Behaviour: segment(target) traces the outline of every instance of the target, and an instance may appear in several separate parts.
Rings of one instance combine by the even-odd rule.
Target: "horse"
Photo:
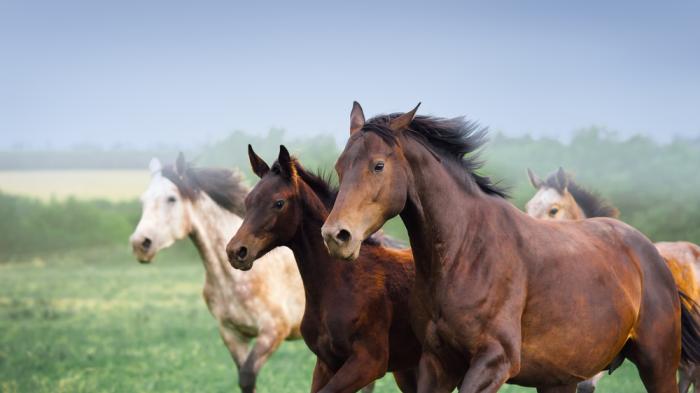
[[[351,111],[350,136],[335,166],[341,183],[337,199],[321,230],[331,255],[350,260],[356,259],[364,238],[397,214],[406,226],[416,266],[416,280],[413,296],[429,314],[425,325],[420,328],[423,350],[419,364],[418,392],[450,392],[459,385],[459,393],[495,393],[505,383],[535,387],[539,393],[575,393],[577,384],[606,368],[613,370],[627,357],[636,365],[647,391],[657,393],[677,393],[675,374],[680,360],[700,361],[700,348],[691,344],[700,337],[699,311],[681,300],[672,276],[655,247],[643,234],[622,222],[607,218],[573,221],[545,221],[532,218],[508,202],[504,190],[487,177],[479,174],[480,162],[473,154],[485,142],[486,130],[472,121],[415,115],[419,106],[408,112],[377,116],[366,122],[361,106],[355,102]]]
[[[191,167],[180,152],[175,165],[164,166],[155,158],[150,162],[151,181],[141,198],[143,214],[130,240],[135,255],[140,262],[149,263],[159,251],[172,245],[175,241],[189,236],[200,254],[205,270],[203,296],[210,312],[217,322],[220,335],[237,368],[240,390],[245,393],[254,392],[256,378],[262,366],[284,340],[300,339],[300,327],[305,301],[302,282],[291,250],[284,248],[274,249],[264,257],[264,263],[247,273],[236,270],[229,265],[225,251],[228,234],[240,227],[245,210],[243,200],[248,190],[239,173],[224,169]],[[254,338],[255,343],[251,350],[250,343]]]
[[[420,346],[410,324],[408,300],[415,274],[410,249],[401,250],[384,247],[378,239],[372,238],[367,241],[354,264],[331,257],[323,243],[321,227],[335,199],[336,191],[323,178],[308,171],[281,145],[278,159],[271,167],[249,147],[249,157],[254,173],[261,178],[245,199],[247,213],[243,223],[227,245],[229,260],[233,267],[244,270],[252,268],[255,260],[262,257],[275,247],[286,246],[293,251],[304,283],[306,307],[301,327],[301,332],[305,342],[317,358],[313,374],[311,392],[354,392],[380,378],[388,371],[392,372],[401,392],[415,392],[417,366],[420,355]]]
[[[572,176],[560,167],[558,171],[550,174],[544,181],[528,168],[527,172],[530,182],[537,192],[526,204],[526,212],[533,217],[552,220],[581,219],[596,217],[608,217],[617,218],[619,214],[618,209],[611,205],[597,193],[583,187],[574,181]],[[666,262],[679,289],[696,302],[700,301],[700,246],[686,241],[664,242],[654,243],[657,249]],[[681,364],[679,371],[679,385],[681,393],[686,393],[692,382],[696,393],[700,393],[700,368],[687,364]],[[583,386],[579,386],[579,392],[593,392],[597,382],[605,373],[601,372]]]

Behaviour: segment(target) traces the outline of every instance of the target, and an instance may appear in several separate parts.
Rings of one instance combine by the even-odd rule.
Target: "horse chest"
[[[316,313],[309,313],[308,310],[301,324],[301,329],[302,335],[306,343],[312,351],[327,364],[333,368],[339,368],[350,355],[352,353],[351,330],[352,322],[341,318],[332,318],[323,320],[318,317]]]

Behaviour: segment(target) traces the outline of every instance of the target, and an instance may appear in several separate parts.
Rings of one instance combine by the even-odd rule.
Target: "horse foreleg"
[[[255,386],[257,375],[261,368],[270,356],[279,346],[286,336],[282,329],[278,329],[262,330],[260,334],[256,339],[255,345],[248,355],[239,372],[239,385],[243,393],[251,393],[255,392]]]
[[[598,382],[607,372],[603,371],[597,374],[591,378],[578,384],[576,392],[579,393],[593,393],[595,390]]]
[[[319,392],[324,393],[354,393],[370,384],[377,379],[383,376],[386,372],[388,357],[387,351],[381,351],[381,348],[387,348],[387,346],[371,346],[373,351],[379,350],[380,354],[371,354],[368,347],[355,345],[353,354],[352,354]]]
[[[393,375],[397,385],[402,393],[415,393],[417,390],[417,369],[408,369],[410,370],[394,371]]]
[[[500,342],[492,341],[478,349],[460,386],[459,393],[496,393],[509,377],[517,372],[519,368],[519,364],[513,364]]]
[[[317,357],[316,362],[313,373],[312,380],[311,389],[311,393],[316,393],[327,384],[330,379],[332,378],[333,374],[332,372],[324,362]]]
[[[247,357],[249,352],[249,340],[243,338],[236,332],[220,323],[219,328],[220,335],[238,369],[240,368]]]
[[[689,388],[690,388],[691,383],[691,379],[690,374],[685,366],[681,366],[678,371],[679,377],[679,393],[687,393]]]
[[[363,388],[361,389],[361,393],[373,393],[375,385],[374,381]]]
[[[451,374],[444,368],[442,363],[436,355],[425,350],[422,354],[419,362],[417,390],[420,393],[447,393],[452,392],[459,381],[459,377]]]

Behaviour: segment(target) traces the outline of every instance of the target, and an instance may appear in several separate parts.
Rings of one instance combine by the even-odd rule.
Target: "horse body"
[[[333,192],[317,177],[307,172],[295,161],[291,161],[285,149],[271,171],[257,172],[262,179],[255,187],[246,201],[249,213],[244,222],[227,247],[231,264],[238,268],[249,269],[251,260],[266,253],[271,247],[285,245],[293,251],[303,280],[306,297],[306,308],[300,330],[306,343],[317,358],[311,392],[354,392],[384,375],[387,371],[393,372],[398,385],[405,392],[415,392],[416,369],[420,352],[420,344],[411,330],[409,296],[413,284],[414,270],[410,250],[392,250],[376,244],[367,244],[360,253],[356,264],[330,257],[320,234],[320,229],[330,207]],[[250,149],[251,161],[261,160]],[[279,203],[279,210],[272,209],[273,203]]]
[[[300,338],[300,326],[304,308],[304,300],[302,283],[290,249],[275,249],[265,257],[265,261],[250,272],[246,273],[233,269],[228,262],[225,247],[229,234],[239,228],[243,220],[240,216],[213,200],[206,191],[200,190],[195,194],[182,183],[178,186],[174,181],[163,175],[163,168],[155,161],[152,165],[152,181],[142,198],[144,206],[143,215],[131,239],[135,253],[142,262],[149,262],[158,251],[169,246],[179,239],[189,236],[198,250],[205,269],[205,280],[202,294],[210,312],[217,321],[220,334],[239,371],[239,385],[244,392],[254,392],[256,375],[266,360],[284,340]],[[180,177],[189,176],[185,166],[176,173]],[[257,339],[254,348],[250,349],[249,344],[252,339]],[[228,181],[240,182],[236,177]]]
[[[672,281],[658,254],[637,231],[617,221],[539,223],[521,213],[503,199],[491,196],[470,195],[458,197],[458,185],[449,186],[432,184],[434,179],[444,178],[422,167],[413,171],[415,183],[423,185],[408,193],[420,197],[415,203],[409,196],[402,218],[413,227],[450,229],[446,231],[409,232],[416,262],[424,266],[416,270],[430,274],[430,287],[426,291],[434,296],[426,308],[432,310],[424,351],[438,359],[460,359],[446,366],[454,384],[467,372],[467,365],[474,361],[464,354],[494,351],[492,359],[503,357],[500,362],[502,381],[537,387],[577,384],[613,362],[638,327],[643,301],[642,283],[646,274],[667,276],[666,284]],[[438,188],[460,209],[446,210],[442,197],[431,199],[429,190]],[[672,285],[666,291],[667,302],[678,311],[677,296]],[[418,205],[424,210],[421,216],[412,215]],[[431,245],[446,245],[433,254]],[[589,353],[582,357],[581,348],[590,348]],[[677,353],[666,360],[678,362]],[[463,222],[461,232],[454,222]],[[438,381],[426,382],[425,389]]]
[[[528,169],[528,176],[532,185],[537,189],[537,193],[526,204],[527,213],[533,217],[546,220],[578,220],[594,217],[617,217],[619,213],[617,209],[610,205],[602,198],[595,193],[583,188],[572,180],[570,175],[561,168],[543,180]],[[692,243],[681,241],[679,242],[660,242],[654,244],[669,268],[678,288],[696,302],[700,302],[700,247]],[[681,391],[685,392],[691,382],[696,385],[696,391],[700,393],[700,368],[687,365],[683,365],[680,370],[681,378]],[[593,381],[589,381],[586,391],[592,391],[603,373]]]
[[[302,267],[303,261],[309,261],[308,257],[314,257],[313,261],[327,261],[328,257],[319,235],[315,242],[308,242],[314,251],[289,244],[299,261],[307,294],[307,308],[301,327],[302,334],[310,350],[318,357],[317,368],[325,370],[326,377],[314,378],[313,386],[324,392],[351,392],[381,377],[387,372],[396,372],[400,389],[405,392],[415,392],[415,371],[419,358],[420,346],[411,329],[409,302],[412,278],[412,259],[409,251],[390,251],[378,253],[369,246],[359,254],[357,266],[338,259],[321,269],[318,265]],[[334,377],[338,380],[353,381],[353,384],[338,383],[330,384]],[[316,273],[304,274],[310,269],[315,269]],[[320,224],[313,233],[320,232]],[[396,263],[403,264],[397,269]],[[414,381],[405,382],[401,378]]]
[[[358,242],[395,215],[400,215],[408,230],[416,266],[416,294],[430,314],[424,332],[418,392],[450,392],[459,384],[461,393],[496,392],[505,381],[537,387],[539,392],[574,392],[577,383],[626,356],[636,363],[648,392],[676,392],[675,371],[681,356],[681,342],[679,297],[671,275],[655,248],[642,234],[623,223],[612,220],[547,223],[529,217],[502,199],[502,192],[487,179],[474,173],[479,164],[462,157],[480,146],[483,134],[460,119],[415,118],[415,111],[375,118],[366,123],[357,103],[351,115],[351,136],[335,167],[341,180],[339,196],[323,228],[324,240],[333,255],[351,259],[357,254]]]

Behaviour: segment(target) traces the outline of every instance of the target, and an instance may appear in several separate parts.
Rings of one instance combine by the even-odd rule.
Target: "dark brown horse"
[[[347,259],[355,259],[363,239],[395,215],[400,215],[408,231],[416,265],[415,296],[430,313],[424,332],[418,392],[449,392],[460,384],[460,393],[495,392],[506,382],[535,387],[541,392],[575,392],[577,383],[605,368],[614,369],[625,357],[635,362],[648,392],[676,393],[675,373],[681,358],[681,323],[683,327],[683,356],[693,361],[700,361],[700,349],[689,344],[700,332],[698,323],[681,303],[673,278],[653,244],[633,228],[617,220],[604,218],[562,222],[547,222],[529,217],[507,202],[502,191],[487,178],[474,173],[480,167],[474,159],[463,157],[481,147],[486,133],[475,124],[462,120],[415,116],[417,108],[408,113],[379,116],[365,122],[361,107],[355,102],[351,116],[351,136],[335,167],[342,181],[336,203],[323,228],[324,239],[332,254]]]
[[[321,237],[321,227],[338,193],[321,178],[306,171],[282,146],[278,159],[271,168],[248,147],[253,170],[261,179],[246,198],[246,216],[242,225],[226,247],[230,263],[236,268],[244,270],[250,269],[254,261],[275,247],[288,246],[294,253],[306,292],[306,307],[301,326],[302,336],[309,347],[317,356],[311,392],[354,392],[380,378],[388,371],[392,371],[402,392],[416,392],[416,371],[420,354],[420,346],[410,326],[408,299],[415,275],[410,250],[389,249],[370,241],[366,242],[355,264],[330,257]]]

